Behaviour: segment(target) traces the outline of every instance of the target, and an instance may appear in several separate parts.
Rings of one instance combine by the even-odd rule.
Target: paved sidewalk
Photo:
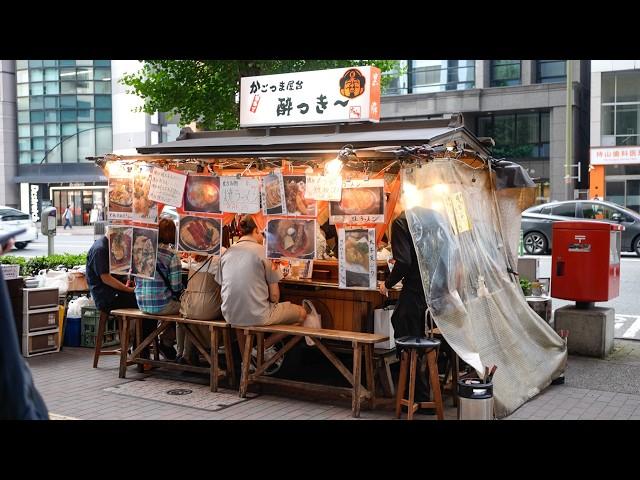
[[[350,401],[323,401],[262,394],[248,400],[214,411],[205,410],[202,402],[189,406],[167,403],[171,398],[152,400],[141,397],[114,393],[116,386],[150,377],[149,384],[159,382],[158,375],[138,374],[134,366],[129,368],[126,379],[118,379],[118,358],[114,356],[101,357],[99,369],[91,368],[93,351],[89,349],[65,347],[61,353],[28,358],[37,387],[42,394],[52,414],[81,419],[204,419],[212,420],[235,419],[279,420],[302,419],[329,419],[334,420],[351,419]],[[616,348],[613,354],[604,360],[570,356],[564,385],[552,386],[512,414],[509,419],[640,419],[640,342],[616,340]],[[369,411],[363,408],[360,419],[388,420],[394,418],[393,411],[380,409]],[[445,419],[456,419],[456,411],[451,405],[451,398],[445,397],[446,406]],[[200,386],[196,383],[182,380],[177,376],[181,388],[195,390]],[[418,420],[434,420],[436,416],[416,415]]]

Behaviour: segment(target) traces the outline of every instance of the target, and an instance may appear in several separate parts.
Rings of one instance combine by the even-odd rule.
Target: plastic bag
[[[72,300],[68,303],[67,318],[81,318],[82,308],[93,304],[93,301],[88,298],[84,296],[79,297],[79,298]]]
[[[68,288],[68,271],[48,270],[45,275],[45,279],[44,286],[50,288],[58,288],[59,292],[59,295],[66,295]]]
[[[305,318],[303,326],[311,328],[321,329],[322,327],[321,318],[312,302],[306,299],[303,302],[303,306],[307,306],[310,311]],[[314,342],[310,337],[306,336],[305,339],[306,343],[310,346],[314,346]]]

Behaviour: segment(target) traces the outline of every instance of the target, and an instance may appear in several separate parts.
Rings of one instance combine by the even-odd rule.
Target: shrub
[[[68,268],[86,264],[87,254],[66,254],[57,254],[49,256],[35,257],[27,259],[22,257],[12,256],[6,256],[0,257],[0,263],[9,264],[16,264],[20,265],[20,274],[24,276],[29,276],[36,275],[41,269],[53,269],[60,266]]]

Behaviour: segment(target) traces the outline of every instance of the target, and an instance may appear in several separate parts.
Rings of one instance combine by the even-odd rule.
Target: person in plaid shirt
[[[145,313],[163,315],[171,315],[178,314],[180,310],[180,296],[184,288],[182,282],[181,262],[173,248],[176,236],[176,227],[172,220],[164,218],[159,221],[158,252],[154,279],[139,278],[136,282],[135,293],[137,302],[140,310]],[[160,348],[165,357],[172,360],[176,358],[176,353],[172,346],[175,333],[168,330],[162,336]]]

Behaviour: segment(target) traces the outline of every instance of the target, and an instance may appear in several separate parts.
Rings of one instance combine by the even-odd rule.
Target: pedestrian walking
[[[73,217],[73,214],[71,209],[71,205],[67,205],[67,207],[63,213],[64,225],[63,229],[65,229],[66,231],[67,225],[71,230],[72,226],[71,221]]]

